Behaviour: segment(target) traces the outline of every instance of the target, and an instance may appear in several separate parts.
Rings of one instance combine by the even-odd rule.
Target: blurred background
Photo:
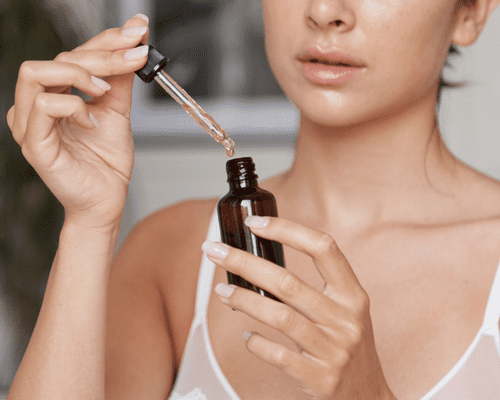
[[[70,50],[106,28],[120,26],[130,17],[140,12],[150,16],[150,42],[171,59],[167,71],[225,129],[237,144],[237,155],[254,157],[261,180],[286,169],[291,165],[298,118],[295,108],[283,95],[270,72],[265,56],[260,1],[254,0],[65,0],[0,0],[0,393],[7,391],[36,321],[63,217],[62,209],[24,159],[7,126],[5,117],[14,100],[14,89],[20,64],[27,59],[52,59],[61,51]],[[227,191],[225,168],[226,156],[223,148],[214,141],[172,100],[156,89],[154,83],[147,85],[136,78],[132,119],[136,149],[136,164],[123,216],[118,248],[132,227],[144,216],[160,208],[186,198],[219,197]],[[467,81],[467,86],[461,89],[445,89],[442,95],[439,117],[444,138],[453,152],[466,163],[496,178],[500,178],[500,74],[500,12],[497,11],[477,44],[452,57],[444,75],[448,81]]]

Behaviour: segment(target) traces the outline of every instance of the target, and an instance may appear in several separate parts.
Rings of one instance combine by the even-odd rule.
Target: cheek
[[[276,78],[282,87],[291,79],[293,79],[294,57],[294,46],[301,42],[304,32],[303,23],[296,0],[263,0],[263,12],[265,31],[265,46],[269,63]],[[302,30],[302,36],[299,30]]]
[[[447,53],[451,37],[454,1],[450,0],[365,0],[360,11],[360,23],[364,24],[363,31],[369,33],[366,44],[376,52],[368,50],[374,59],[374,68],[382,68],[394,74],[414,78],[420,77],[426,79],[432,83],[439,75]]]
[[[361,3],[358,15],[362,17],[360,23],[364,22],[367,25],[374,29],[382,29],[389,22],[393,23],[399,20],[405,11],[404,1],[394,1],[366,0]]]

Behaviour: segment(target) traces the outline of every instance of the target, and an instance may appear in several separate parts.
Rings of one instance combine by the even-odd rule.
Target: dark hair
[[[452,82],[446,81],[443,77],[441,72],[439,79],[439,83],[437,97],[437,101],[439,105],[442,90],[445,88],[460,88],[466,85],[466,82],[461,81],[459,82]],[[472,7],[476,4],[476,0],[457,0],[455,6],[455,16],[462,6],[468,7]],[[447,58],[444,67],[452,67],[449,61],[450,57],[460,55],[460,52],[455,44],[451,44],[449,49]]]
[[[445,88],[459,88],[464,86],[465,82],[462,81],[458,82],[452,82],[445,80],[442,73],[441,73],[439,77],[437,99],[438,105],[441,97],[442,90]],[[444,67],[451,67],[450,61],[450,57],[457,56],[455,55],[460,55],[460,52],[456,46],[456,45],[452,44],[448,51],[448,56],[445,62]]]
[[[56,251],[58,238],[63,220],[63,208],[22,155],[20,147],[14,140],[6,122],[6,113],[14,102],[15,83],[20,66],[23,61],[30,59],[34,60],[51,59],[68,48],[57,34],[49,19],[34,0],[11,0],[0,12],[0,90],[0,284],[0,291],[7,299],[21,330],[19,339],[20,353],[24,350],[35,324],[41,304],[47,278]]]

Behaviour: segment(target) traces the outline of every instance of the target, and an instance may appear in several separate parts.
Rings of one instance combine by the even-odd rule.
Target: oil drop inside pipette
[[[222,127],[216,123],[212,116],[205,112],[171,77],[162,70],[154,78],[166,92],[170,94],[198,124],[202,126],[216,141],[224,146],[229,157],[233,157],[234,153],[235,144]]]

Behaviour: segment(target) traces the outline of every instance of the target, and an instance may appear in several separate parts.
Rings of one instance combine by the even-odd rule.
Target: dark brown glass
[[[226,171],[228,176],[229,192],[219,200],[217,207],[222,241],[231,246],[241,249],[279,265],[285,267],[282,245],[278,242],[261,238],[252,233],[250,229],[243,223],[248,216],[278,216],[276,201],[273,194],[259,187],[255,170],[255,166],[251,157],[228,160],[226,164]],[[247,281],[238,275],[227,272],[228,283],[248,289],[275,300],[280,301],[277,297]]]

